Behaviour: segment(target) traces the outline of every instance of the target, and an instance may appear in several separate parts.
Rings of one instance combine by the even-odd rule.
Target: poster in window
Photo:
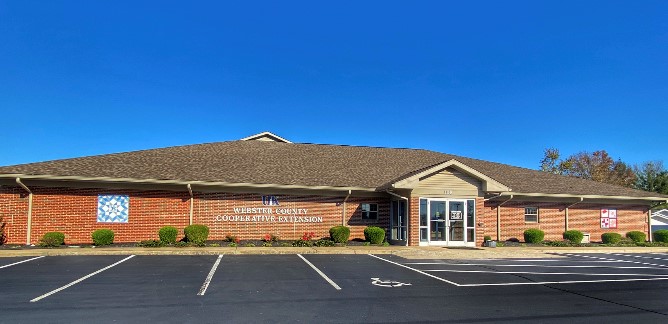
[[[603,229],[613,229],[617,228],[617,211],[614,209],[601,209],[601,219],[600,221],[602,230]]]

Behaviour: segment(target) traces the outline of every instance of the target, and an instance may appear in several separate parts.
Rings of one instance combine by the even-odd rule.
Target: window
[[[538,208],[536,207],[526,207],[525,210],[525,222],[532,223],[537,223],[538,221]]]
[[[362,219],[365,220],[377,220],[378,218],[378,204],[362,203],[361,205],[362,215]]]

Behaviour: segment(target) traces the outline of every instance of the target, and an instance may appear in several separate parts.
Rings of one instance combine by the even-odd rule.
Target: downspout
[[[27,223],[26,244],[26,245],[30,245],[31,243],[31,235],[32,219],[33,197],[33,193],[26,185],[21,182],[20,178],[16,178],[16,183],[29,193],[28,198],[28,206]]]
[[[568,231],[569,229],[569,208],[570,208],[584,201],[584,197],[580,197],[580,200],[571,204],[565,207],[565,231]]]
[[[388,190],[385,192],[393,196],[406,201],[406,206],[408,210],[409,201],[410,200],[406,197],[401,196]],[[406,225],[407,233],[410,233],[410,227],[409,229],[410,224],[409,220]],[[407,237],[406,240],[405,246],[408,246],[409,241]],[[408,211],[406,210],[405,212],[407,213]],[[407,219],[408,221],[408,216]]]
[[[501,206],[513,199],[514,196],[513,195],[509,195],[511,196],[506,200],[497,205],[497,229],[496,227],[497,235],[497,241],[500,241],[501,237],[501,217],[500,210]]]
[[[342,219],[342,226],[345,226],[346,210],[346,203],[348,199],[352,193],[352,190],[348,190],[348,194],[347,195],[344,199],[343,202]]]
[[[193,223],[193,216],[194,202],[194,198],[192,188],[190,184],[187,184],[187,188],[190,196],[190,200],[189,217],[189,225],[192,225]]]

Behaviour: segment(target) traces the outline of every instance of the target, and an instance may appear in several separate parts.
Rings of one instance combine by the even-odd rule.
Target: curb
[[[557,247],[544,248],[540,247],[511,247],[489,248],[484,247],[476,248],[410,247],[381,247],[355,246],[353,247],[213,247],[195,248],[191,247],[177,248],[146,248],[138,247],[116,248],[72,248],[0,250],[0,257],[58,256],[125,255],[218,255],[222,254],[235,255],[268,255],[291,254],[334,254],[338,255],[373,254],[389,254],[409,258],[470,259],[493,258],[501,259],[508,258],[558,258],[567,253],[668,253],[668,247],[580,248],[565,247],[561,248]]]

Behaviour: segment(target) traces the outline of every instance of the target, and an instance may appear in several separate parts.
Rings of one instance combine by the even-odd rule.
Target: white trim
[[[97,182],[120,183],[149,184],[180,185],[193,185],[212,187],[251,188],[295,189],[316,190],[347,191],[351,190],[356,191],[377,192],[376,188],[351,187],[316,186],[296,185],[274,184],[239,183],[212,181],[193,181],[171,180],[147,179],[125,178],[101,177],[62,176],[50,175],[36,175],[14,174],[1,174],[0,178],[14,179],[19,177],[25,180],[43,180],[66,181]]]
[[[664,197],[644,197],[622,196],[591,195],[560,194],[538,193],[526,193],[514,192],[507,191],[509,192],[500,192],[498,196],[494,197],[495,198],[504,196],[527,197],[539,197],[562,198],[573,198],[596,199],[625,200],[636,200],[655,201],[659,201],[663,202],[668,201],[668,199]],[[586,203],[586,201],[582,201],[581,203]]]
[[[435,173],[449,167],[454,167],[482,181],[483,187],[483,191],[491,192],[502,191],[512,191],[512,189],[506,186],[486,175],[452,158],[451,160],[438,164],[428,169],[418,173],[412,176],[398,181],[392,184],[392,187],[397,188],[401,188],[412,189],[419,183],[419,179],[430,174]]]
[[[256,134],[240,139],[242,141],[256,140],[256,139],[264,137],[269,137],[273,138],[276,142],[280,142],[287,143],[291,144],[292,142],[279,136],[267,131]]]

